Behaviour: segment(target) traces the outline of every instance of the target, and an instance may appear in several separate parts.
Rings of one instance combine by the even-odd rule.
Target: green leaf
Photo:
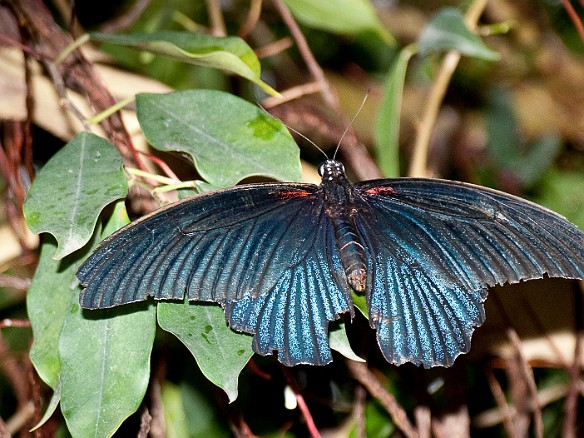
[[[254,52],[240,37],[219,37],[188,32],[168,31],[160,31],[152,33],[116,34],[90,33],[90,37],[94,41],[134,48],[180,61],[224,70],[241,76],[260,86],[267,94],[278,96],[278,92],[260,79],[261,67],[259,61]]]
[[[346,332],[346,328],[345,324],[342,320],[338,322],[334,322],[330,325],[329,336],[330,348],[340,353],[347,358],[355,361],[362,362],[366,362],[356,354],[352,349],[349,342]]]
[[[397,177],[400,175],[399,168],[399,132],[401,108],[402,99],[407,67],[409,60],[415,53],[416,49],[412,44],[402,49],[395,62],[384,85],[384,95],[375,124],[374,131],[377,150],[378,163],[384,176],[389,177]]]
[[[379,20],[375,10],[371,3],[367,0],[285,0],[286,4],[294,15],[299,21],[307,26],[337,34],[352,35],[368,31],[374,31],[388,44],[392,45],[396,42],[393,37]]]
[[[155,307],[146,303],[96,311],[82,311],[78,301],[78,293],[71,301],[58,344],[58,349],[61,365],[61,409],[69,430],[73,436],[109,437],[114,433],[122,422],[139,407],[148,385],[150,369],[150,356],[155,334]],[[108,234],[122,225],[129,222],[123,203],[119,203],[103,234]]]
[[[56,242],[52,236],[45,235],[42,242],[39,261],[32,283],[27,295],[27,310],[33,334],[33,342],[30,353],[31,360],[39,376],[47,385],[56,390],[59,381],[60,361],[57,347],[59,338],[65,318],[67,317],[71,302],[78,293],[78,288],[75,273],[84,255],[80,254],[74,254],[59,261],[52,258],[57,246]]]
[[[228,93],[211,90],[191,90],[164,94],[139,94],[136,99],[138,119],[149,142],[157,149],[164,151],[177,151],[184,152],[191,156],[200,175],[209,183],[216,187],[224,187],[233,185],[249,176],[260,175],[276,179],[291,181],[299,181],[301,176],[299,149],[289,133],[283,125],[256,106],[242,99]]]
[[[496,60],[500,59],[500,55],[496,52],[488,48],[477,34],[467,28],[464,17],[460,10],[450,7],[445,7],[438,11],[431,19],[419,36],[418,43],[419,49],[422,54],[452,50],[457,50],[462,54],[468,56],[486,60]]]
[[[61,396],[61,392],[60,387],[58,384],[54,389],[53,395],[52,395],[48,405],[43,416],[39,421],[30,431],[31,432],[39,428],[45,424],[52,416],[58,407],[60,402]]]
[[[539,196],[534,201],[549,208],[563,215],[579,227],[584,230],[584,178],[581,171],[560,171],[556,169],[552,169],[546,173],[546,177],[542,179],[542,185]]]
[[[53,234],[57,240],[59,246],[52,257],[61,259],[85,245],[91,237],[100,212],[107,205],[113,201],[126,196],[128,188],[122,168],[122,158],[116,149],[104,139],[87,132],[82,132],[50,159],[38,174],[28,193],[24,208],[24,214],[28,225],[33,232],[38,233],[47,232]]]
[[[253,354],[251,347],[252,336],[233,331],[226,324],[224,313],[221,307],[213,304],[176,303],[160,302],[158,306],[158,322],[161,328],[175,335],[191,352],[205,377],[226,392],[230,401],[234,401],[237,397],[238,390],[237,388],[238,376]]]
[[[352,300],[355,307],[368,319],[368,306],[366,296],[363,294],[357,294],[356,292],[352,291]]]
[[[189,435],[188,425],[186,421],[187,417],[184,406],[180,387],[167,381],[162,385],[161,395],[164,411],[164,415],[166,430],[165,430],[167,438],[179,438],[188,437]]]

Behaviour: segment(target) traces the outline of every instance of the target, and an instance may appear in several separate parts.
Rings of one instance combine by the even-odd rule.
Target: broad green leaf
[[[496,52],[488,48],[477,34],[469,30],[465,23],[464,17],[460,10],[450,7],[445,7],[438,11],[431,19],[419,36],[418,43],[419,49],[422,54],[451,50],[457,50],[462,54],[468,56],[488,60],[496,60],[500,59],[500,55]]]
[[[377,150],[378,163],[384,176],[389,177],[397,177],[400,175],[399,168],[399,130],[402,98],[407,66],[410,58],[414,55],[416,50],[414,46],[410,45],[402,49],[394,64],[384,85],[384,95],[376,121],[374,131]]]
[[[58,346],[61,365],[61,409],[69,430],[73,436],[86,437],[110,437],[123,421],[139,407],[147,388],[150,370],[150,356],[156,328],[155,307],[146,303],[96,311],[83,311],[78,302],[78,294],[74,295],[69,306],[69,312],[64,322]],[[111,219],[104,231],[105,236],[129,221],[123,203],[118,203]]]
[[[78,293],[78,284],[76,280],[75,273],[83,255],[77,253],[60,260],[54,260],[52,256],[57,248],[57,244],[52,236],[45,234],[41,248],[39,262],[29,290],[27,296],[27,310],[33,333],[33,342],[30,353],[31,360],[39,376],[47,385],[56,390],[59,381],[60,363],[57,346],[64,321],[68,314],[71,302]]]
[[[234,401],[237,397],[238,376],[253,354],[251,347],[252,336],[232,331],[226,324],[223,310],[220,306],[212,304],[169,303],[161,301],[158,305],[158,322],[161,328],[173,334],[187,347],[194,357],[204,375],[213,383],[225,391],[230,401]]]
[[[24,208],[24,214],[28,225],[34,233],[48,232],[54,235],[58,243],[58,247],[53,257],[60,260],[85,245],[91,237],[98,217],[102,209],[111,202],[126,196],[128,188],[122,168],[122,159],[115,147],[102,138],[86,132],[82,132],[66,145],[46,163],[37,176],[28,193]]]
[[[116,34],[91,33],[90,36],[93,41],[134,48],[180,61],[224,70],[241,76],[260,86],[266,93],[277,96],[278,92],[260,79],[261,66],[253,50],[240,37],[219,37],[188,32],[170,31],[159,31],[152,33]]]
[[[251,103],[228,93],[211,90],[191,90],[164,94],[139,94],[136,99],[138,119],[150,144],[159,150],[184,152],[191,156],[200,175],[209,183],[216,187],[224,187],[233,185],[245,178],[255,175],[260,175],[276,179],[291,181],[299,181],[301,176],[299,150],[289,133],[282,124]]]
[[[387,43],[393,45],[395,42],[394,38],[379,20],[375,10],[371,3],[367,0],[285,0],[286,4],[298,20],[307,26],[339,34],[349,35],[353,35],[367,31],[374,31]]]
[[[362,362],[366,362],[356,354],[352,349],[349,342],[346,332],[346,328],[345,323],[342,320],[336,323],[333,322],[330,326],[329,335],[330,348],[340,353],[347,358],[355,361]]]

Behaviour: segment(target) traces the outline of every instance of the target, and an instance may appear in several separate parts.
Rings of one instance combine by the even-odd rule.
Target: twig
[[[366,438],[365,416],[366,392],[363,386],[358,386],[355,391],[355,397],[353,414],[352,415],[354,419],[356,424],[355,431],[357,438]]]
[[[128,10],[127,12],[102,26],[101,25],[100,31],[106,33],[113,33],[118,31],[123,30],[131,26],[142,14],[149,5],[152,0],[137,0]]]
[[[431,135],[444,97],[449,83],[461,57],[460,53],[456,51],[450,51],[445,55],[427,100],[426,109],[423,115],[419,126],[408,175],[412,177],[425,177],[427,172],[427,163],[428,153]],[[474,0],[465,15],[465,20],[469,28],[474,29],[486,5],[488,0]]]
[[[579,281],[579,288],[575,293],[574,313],[575,321],[575,337],[574,356],[572,365],[569,370],[570,379],[569,390],[565,402],[565,416],[562,434],[563,438],[576,438],[576,425],[578,406],[578,383],[580,380],[580,365],[582,337],[584,329],[584,322],[582,317],[582,313],[584,306],[582,294],[584,293],[584,281]]]
[[[503,391],[493,372],[492,368],[490,368],[486,371],[487,381],[488,383],[494,398],[498,406],[503,418],[503,425],[507,434],[511,438],[515,438],[516,434],[513,425],[513,412],[506,399]]]
[[[57,67],[45,59],[54,59],[72,43],[71,35],[65,33],[62,28],[57,25],[51,13],[42,0],[28,0],[23,2],[14,0],[10,0],[6,3],[11,6],[17,19],[22,21],[33,37],[35,50],[45,53],[46,57],[42,61],[48,71],[53,70],[51,77],[61,79],[57,86],[61,88],[59,94],[61,98],[66,97],[62,90],[66,88],[80,93],[87,98],[91,106],[99,113],[115,104],[115,100],[93,68],[79,50],[75,51]],[[112,142],[122,154],[125,164],[134,167],[139,167],[146,170],[138,155],[119,113],[115,113],[101,123]],[[61,102],[75,113],[75,109],[68,101]],[[76,116],[83,121],[84,117],[77,112]]]
[[[6,424],[0,416],[0,438],[11,438],[11,435]]]
[[[12,327],[23,328],[27,328],[31,326],[30,321],[28,320],[10,319],[6,319],[0,320],[0,328]]]
[[[507,330],[507,335],[515,349],[521,365],[520,370],[527,385],[529,392],[530,402],[532,406],[533,412],[535,436],[538,438],[543,438],[543,422],[541,410],[539,404],[537,390],[532,370],[529,364],[525,358],[521,350],[521,341],[517,333],[514,328],[510,327]]]
[[[302,395],[294,378],[288,369],[282,366],[283,373],[286,378],[288,384],[292,390],[296,398],[297,403],[300,410],[306,422],[306,425],[311,437],[314,438],[320,438],[321,436],[315,424],[311,413]]]
[[[361,363],[349,360],[344,361],[353,376],[359,383],[365,387],[368,392],[380,402],[390,415],[397,428],[401,430],[406,437],[418,437],[418,433],[408,418],[406,412],[399,404],[393,395],[386,390],[376,377],[368,368],[366,364]]]
[[[569,0],[561,0],[563,6],[574,25],[577,31],[582,42],[584,43],[584,26],[580,18],[572,5]]]
[[[280,39],[261,47],[255,48],[254,51],[259,59],[270,57],[280,53],[287,49],[293,45],[293,40],[289,37],[285,37]]]
[[[152,420],[152,416],[149,413],[147,407],[143,406],[142,411],[140,415],[140,427],[136,438],[147,438],[149,433]]]
[[[238,36],[242,38],[246,38],[251,32],[255,27],[258,21],[261,14],[262,6],[262,0],[251,0],[248,14],[245,23],[243,24],[238,32]]]
[[[282,0],[273,0],[273,3],[286,25],[289,29],[301,55],[315,81],[319,83],[321,92],[325,101],[333,110],[337,111],[341,108],[337,97],[333,91],[325,77],[324,72],[317,62],[308,45],[307,41],[291,13]]]
[[[301,97],[307,95],[316,93],[320,91],[320,83],[316,82],[311,82],[296,86],[295,86],[286,90],[282,91],[280,97],[268,97],[262,101],[262,106],[267,109],[272,108],[276,106],[284,103]]]
[[[206,0],[207,10],[209,18],[211,25],[211,34],[215,36],[226,36],[226,28],[219,0]]]

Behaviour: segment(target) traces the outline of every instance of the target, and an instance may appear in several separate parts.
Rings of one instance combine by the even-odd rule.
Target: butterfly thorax
[[[335,238],[341,261],[348,283],[357,292],[365,292],[367,275],[364,250],[355,226],[354,218],[357,211],[355,201],[355,193],[353,184],[346,177],[344,166],[336,160],[326,160],[319,168],[319,172],[322,178],[321,186],[324,196],[324,204],[325,212],[333,224],[335,232]]]

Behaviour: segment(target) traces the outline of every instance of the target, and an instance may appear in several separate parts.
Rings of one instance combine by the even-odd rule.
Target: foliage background
[[[21,213],[26,191],[37,170],[88,124],[88,119],[113,104],[98,92],[106,89],[117,102],[136,93],[196,89],[221,89],[252,101],[261,101],[268,111],[331,153],[368,91],[368,100],[341,145],[340,154],[354,180],[380,176],[379,163],[386,176],[421,174],[470,181],[525,196],[556,210],[584,229],[584,42],[580,30],[583,4],[545,1],[497,0],[482,2],[374,2],[376,20],[361,24],[361,14],[342,14],[352,6],[334,8],[315,22],[303,16],[307,4],[289,0],[316,63],[311,65],[308,52],[291,39],[291,23],[282,18],[281,2],[264,2],[259,17],[250,12],[260,2],[158,1],[79,3],[74,15],[64,2],[37,3],[33,0],[0,2],[0,82],[1,156],[3,202],[0,237],[0,436],[28,435],[27,431],[40,420],[52,393],[35,374],[28,355],[32,341],[24,298],[38,262],[38,239],[28,232]],[[421,370],[408,365],[397,368],[382,361],[364,321],[356,320],[349,331],[354,350],[369,359],[365,368],[337,356],[329,367],[284,369],[272,358],[254,357],[239,378],[239,399],[230,405],[224,394],[205,379],[188,351],[171,335],[158,331],[153,354],[151,380],[143,406],[121,426],[118,436],[140,435],[146,421],[151,436],[243,436],[251,433],[263,436],[389,436],[409,431],[396,426],[395,415],[403,408],[419,434],[493,436],[536,434],[574,436],[582,434],[581,379],[582,290],[578,283],[548,280],[494,289],[487,304],[487,322],[474,336],[472,350],[449,369]],[[53,61],[78,36],[89,30],[109,33],[185,29],[213,35],[242,35],[261,60],[263,79],[286,96],[299,96],[277,105],[247,81],[212,68],[157,57],[128,48],[93,44],[83,46],[89,81],[67,77]],[[453,6],[463,13],[478,4],[481,10],[478,32],[487,46],[501,56],[497,61],[464,56],[442,86],[439,81],[444,51],[409,57],[399,110],[399,149],[392,149],[379,117],[388,114],[388,98],[397,96],[391,73],[407,45],[416,42],[432,17],[445,6]],[[121,119],[109,119],[90,128],[119,147],[128,164],[127,134],[134,144],[144,143],[130,105]],[[312,180],[321,154],[299,137],[305,180]],[[128,205],[133,216],[156,207],[159,200],[138,189],[130,194]],[[182,179],[195,179],[192,166],[171,154],[156,153]],[[35,434],[41,436],[68,436],[59,410]],[[62,27],[61,39],[43,33],[45,21],[27,20],[27,8]],[[432,95],[445,91],[434,120],[425,125]],[[306,409],[287,409],[284,402],[289,387]],[[427,152],[416,146],[425,134],[430,139]],[[75,108],[82,108],[83,118],[74,116]]]

